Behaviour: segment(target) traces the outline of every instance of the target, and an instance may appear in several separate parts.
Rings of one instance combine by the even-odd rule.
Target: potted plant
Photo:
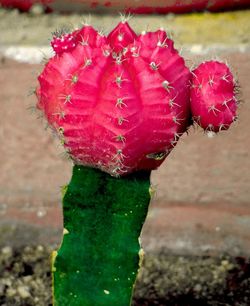
[[[187,68],[183,59],[175,49],[172,41],[164,30],[136,35],[126,20],[122,20],[109,35],[105,36],[86,23],[82,28],[69,33],[61,31],[54,33],[51,44],[55,53],[45,66],[38,79],[40,84],[37,89],[38,107],[44,114],[50,127],[59,137],[69,157],[73,162],[73,174],[69,185],[65,187],[63,193],[64,233],[62,245],[58,251],[54,252],[52,265],[53,279],[54,306],[126,306],[130,305],[133,289],[143,252],[139,242],[140,233],[147,214],[151,191],[150,186],[150,173],[162,163],[175,146],[181,136],[194,123],[200,125],[205,131],[216,133],[222,130],[227,130],[236,117],[237,101],[235,95],[236,86],[232,73],[226,64],[216,61],[204,62],[192,71]]]

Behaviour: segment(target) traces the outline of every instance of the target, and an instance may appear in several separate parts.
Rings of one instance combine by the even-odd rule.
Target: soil
[[[250,261],[240,257],[234,258],[228,256],[216,257],[186,257],[162,254],[146,254],[144,261],[137,283],[134,294],[133,306],[149,306],[153,305],[164,306],[164,305],[193,306],[197,305],[201,306],[210,305],[215,306],[224,305],[245,306],[250,305]],[[40,245],[36,246],[28,246],[16,249],[6,246],[1,249],[0,254],[0,305],[5,306],[40,306],[51,305],[51,287],[50,254],[53,248]]]

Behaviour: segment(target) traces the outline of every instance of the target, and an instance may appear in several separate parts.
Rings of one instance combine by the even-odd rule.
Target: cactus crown
[[[217,132],[228,128],[236,117],[236,100],[234,92],[234,82],[231,72],[225,64],[212,61],[204,63],[191,72],[185,65],[184,60],[175,49],[173,42],[164,30],[160,30],[153,32],[144,32],[137,36],[126,20],[122,20],[106,37],[88,24],[70,33],[66,31],[59,31],[54,34],[51,44],[55,54],[46,65],[44,70],[39,77],[40,86],[37,90],[38,101],[38,108],[43,111],[50,125],[57,133],[66,150],[75,163],[100,169],[114,176],[124,175],[139,170],[151,170],[157,168],[164,160],[176,144],[181,135],[187,130],[191,122],[191,118],[207,131]]]

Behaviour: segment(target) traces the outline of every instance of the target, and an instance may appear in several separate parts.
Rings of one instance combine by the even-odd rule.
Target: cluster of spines
[[[77,44],[75,40],[75,36],[74,35],[70,33],[67,33],[63,34],[63,33],[59,35],[54,35],[52,41],[51,40],[51,45],[56,54],[60,54],[66,51],[70,51],[74,49],[75,48]]]

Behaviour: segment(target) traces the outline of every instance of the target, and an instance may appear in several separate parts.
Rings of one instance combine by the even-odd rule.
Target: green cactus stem
[[[52,266],[53,276],[53,288],[54,306],[130,306],[134,285],[140,264],[140,258],[141,250],[138,238],[147,215],[150,198],[150,171],[140,171],[121,178],[115,178],[99,170],[82,166],[75,165],[73,169],[73,176],[65,192],[63,199],[64,223],[64,235],[62,244],[58,252],[54,253]]]

